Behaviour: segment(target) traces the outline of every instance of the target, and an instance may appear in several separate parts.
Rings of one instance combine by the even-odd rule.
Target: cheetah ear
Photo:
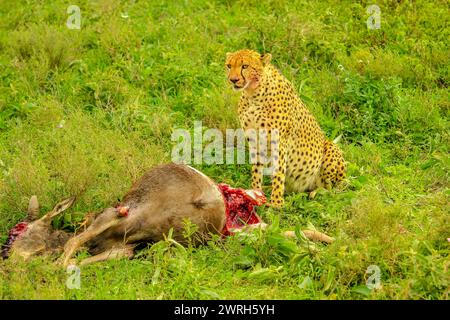
[[[261,56],[261,60],[264,66],[265,65],[266,65],[270,63],[272,56],[270,53],[265,53],[267,54],[262,54]]]
[[[227,60],[232,54],[232,52],[227,52],[226,55]]]

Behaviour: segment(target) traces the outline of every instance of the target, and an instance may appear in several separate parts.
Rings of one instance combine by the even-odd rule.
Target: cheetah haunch
[[[238,108],[239,120],[244,130],[253,129],[265,129],[270,137],[272,131],[277,130],[277,138],[271,138],[270,143],[278,146],[279,158],[272,179],[271,206],[280,207],[285,203],[283,197],[285,189],[295,192],[310,192],[311,197],[317,188],[322,187],[329,189],[343,178],[345,173],[345,165],[342,153],[336,144],[327,140],[317,121],[314,117],[299,99],[292,85],[270,62],[271,54],[260,54],[251,50],[241,50],[226,55],[226,64],[228,78],[234,89],[242,92]],[[252,171],[252,188],[261,190],[263,165],[261,159],[267,155],[258,150],[255,154],[251,154],[253,166]],[[253,137],[246,137],[251,142]]]

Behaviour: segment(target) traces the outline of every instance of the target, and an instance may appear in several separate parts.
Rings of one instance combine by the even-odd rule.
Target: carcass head
[[[68,198],[58,203],[53,210],[46,214],[42,218],[38,219],[39,209],[38,201],[36,196],[32,196],[29,203],[28,212],[27,216],[25,220],[15,225],[10,231],[6,242],[2,249],[1,254],[3,258],[7,258],[11,256],[19,256],[26,259],[32,256],[52,251],[59,246],[63,246],[65,242],[69,239],[70,235],[58,230],[53,230],[51,225],[52,219],[67,209],[73,204],[75,197]]]

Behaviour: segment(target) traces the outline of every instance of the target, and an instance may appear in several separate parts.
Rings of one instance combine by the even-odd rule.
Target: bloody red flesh
[[[123,217],[128,217],[129,213],[129,207],[125,206],[123,206],[117,205],[115,208],[118,214],[118,216]]]
[[[7,258],[8,256],[13,243],[23,235],[26,231],[28,227],[28,223],[26,222],[21,222],[17,224],[9,231],[9,232],[7,240],[5,244],[3,245],[1,254],[3,258]]]
[[[266,202],[266,198],[262,192],[254,191],[249,191],[238,188],[233,188],[226,184],[221,183],[217,185],[223,196],[226,207],[226,223],[221,233],[225,236],[232,234],[232,229],[238,229],[243,227],[246,225],[260,223],[261,219],[256,213],[255,207],[261,205]]]

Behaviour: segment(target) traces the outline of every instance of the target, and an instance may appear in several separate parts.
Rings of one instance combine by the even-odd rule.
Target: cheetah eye
[[[243,66],[242,64],[242,69],[245,69],[249,67],[247,66],[249,65],[245,64]]]
[[[229,69],[231,69],[231,64],[227,64],[226,67]]]

